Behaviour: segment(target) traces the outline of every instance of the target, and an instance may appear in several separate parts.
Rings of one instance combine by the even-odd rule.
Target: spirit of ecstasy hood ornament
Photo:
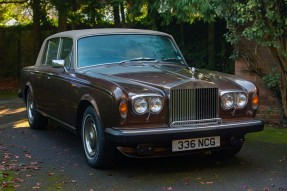
[[[194,73],[195,75],[195,68],[194,67],[190,68],[189,66],[189,70],[190,70],[192,75],[191,79],[194,80],[195,80]]]

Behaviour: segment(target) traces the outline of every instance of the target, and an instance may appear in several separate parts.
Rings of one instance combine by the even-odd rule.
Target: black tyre
[[[113,155],[115,151],[115,148],[105,137],[104,129],[103,129],[98,116],[94,108],[90,106],[85,110],[85,111],[83,115],[82,126],[82,133],[81,133],[84,150],[87,162],[89,165],[95,168],[105,168],[110,166],[114,163]]]
[[[30,91],[32,90],[28,90],[26,96],[26,106],[27,116],[30,127],[30,128],[35,129],[42,129],[47,125],[48,119],[38,112],[35,106],[32,92]]]

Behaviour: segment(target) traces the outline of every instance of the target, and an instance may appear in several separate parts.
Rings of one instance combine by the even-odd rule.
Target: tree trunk
[[[115,26],[116,27],[121,27],[120,16],[120,12],[119,14],[120,9],[119,11],[119,6],[120,5],[117,4],[113,5],[114,22]]]
[[[91,6],[90,10],[91,8],[90,13],[90,17],[89,22],[93,29],[96,25],[96,12],[95,7]]]
[[[65,10],[61,8],[61,9],[58,10],[58,32],[66,31],[67,29],[67,15],[66,10]]]
[[[182,23],[180,23],[180,38],[181,46],[184,46],[185,42],[184,33],[184,24]]]
[[[216,68],[215,65],[214,58],[215,60],[215,50],[214,33],[214,23],[209,23],[208,26],[208,69],[214,70]]]
[[[36,58],[40,49],[41,45],[40,32],[41,32],[40,25],[40,0],[33,0],[32,4],[33,14],[33,28],[34,50],[34,54],[33,54],[35,58]]]
[[[277,59],[278,69],[280,72],[280,89],[281,99],[284,111],[284,116],[287,117],[287,66],[286,68],[287,59],[282,56],[281,55],[280,50],[276,48],[270,48],[271,52],[275,59]]]
[[[287,117],[287,78],[286,80],[287,76],[285,71],[283,71],[282,73],[281,71],[280,82],[280,90],[282,103],[284,111],[284,116]]]
[[[126,22],[125,19],[126,21],[125,17],[124,6],[123,2],[121,2],[120,7],[121,16],[122,22],[122,27],[125,27],[126,26]]]

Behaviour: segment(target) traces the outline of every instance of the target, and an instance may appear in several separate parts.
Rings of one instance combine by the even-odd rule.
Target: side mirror
[[[65,60],[63,59],[55,59],[57,60],[52,60],[52,67],[55,68],[63,68],[65,72],[68,72],[65,66]]]
[[[65,60],[59,59],[55,60],[52,60],[52,67],[57,68],[64,68],[65,66]]]

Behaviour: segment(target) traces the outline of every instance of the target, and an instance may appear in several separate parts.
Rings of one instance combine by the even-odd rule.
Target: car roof
[[[66,31],[54,34],[48,38],[63,37],[70,37],[76,39],[85,36],[98,35],[117,34],[145,34],[160,35],[171,36],[165,33],[151,30],[137,29],[116,28],[101,28],[99,29],[90,29],[74,30]]]

